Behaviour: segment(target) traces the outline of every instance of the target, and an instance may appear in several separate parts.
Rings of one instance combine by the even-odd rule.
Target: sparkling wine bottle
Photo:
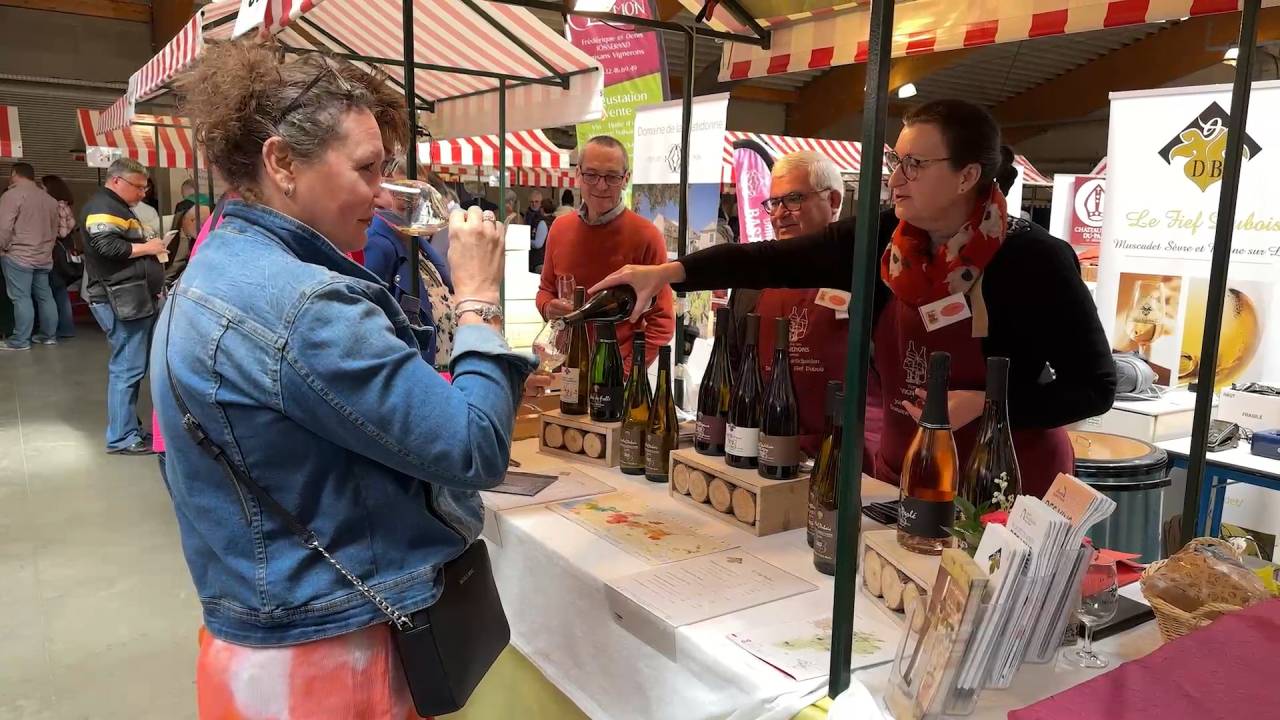
[[[950,424],[948,409],[948,393],[950,354],[935,351],[930,358],[927,399],[917,432],[905,456],[900,482],[901,503],[897,536],[899,544],[913,552],[936,555],[951,544],[949,530],[953,523],[955,497],[959,473],[957,452]]]
[[[825,459],[820,459],[820,464],[816,465],[811,486],[815,509],[813,527],[813,560],[815,568],[826,575],[834,575],[837,550],[836,539],[836,523],[838,507],[838,491],[843,429],[843,414],[840,408],[843,404],[844,394],[837,391],[835,398],[836,409],[829,419],[829,433],[822,446]],[[840,384],[833,381],[829,386]]]
[[[671,367],[671,346],[661,346],[659,352],[657,379],[657,386],[650,414],[649,424],[645,439],[645,477],[652,482],[668,482],[669,476],[671,451],[678,447],[678,421],[672,388]]]
[[[628,319],[636,304],[637,297],[634,289],[626,284],[602,290],[582,305],[575,305],[575,310],[567,314],[559,320],[566,325],[573,326],[592,321],[601,321],[616,322]]]
[[[975,446],[966,464],[961,481],[961,495],[976,507],[994,503],[998,494],[1011,499],[1021,493],[1021,478],[1010,427],[1007,404],[1007,381],[1010,363],[1009,358],[993,356],[987,359],[986,399]]]
[[[757,346],[759,327],[759,315],[749,314],[746,321],[745,340],[741,367],[737,375],[737,385],[731,401],[726,431],[725,461],[730,466],[738,468],[756,468],[758,463],[762,397],[762,384],[759,371]]]
[[[568,415],[585,415],[588,411],[590,349],[585,323],[573,326],[569,349],[564,365],[560,403],[561,413]],[[582,309],[585,299],[585,288],[578,286],[574,292],[574,309]]]
[[[825,471],[825,466],[830,463],[833,450],[838,451],[839,440],[835,424],[840,413],[840,407],[837,396],[843,392],[843,382],[834,380],[827,383],[824,401],[826,423],[822,441],[812,471],[808,499],[808,514],[806,528],[806,537],[809,547],[814,547],[814,525],[816,518],[816,507],[819,479]]]
[[[599,422],[619,422],[622,418],[624,377],[622,356],[619,351],[613,322],[596,322],[597,343],[592,357],[589,402],[591,420]]]
[[[729,308],[723,307],[716,311],[715,338],[708,365],[700,387],[694,446],[696,451],[705,455],[723,455],[725,451],[725,435],[733,385],[727,344],[731,323]]]
[[[649,422],[651,399],[647,371],[645,362],[646,344],[643,334],[638,334],[633,337],[632,361],[631,370],[623,396],[624,414],[620,432],[620,470],[625,474],[642,476],[645,472],[645,445]]]
[[[758,475],[773,480],[785,480],[797,477],[800,463],[798,406],[793,383],[790,365],[789,319],[785,317],[777,317],[775,321],[775,353],[768,391],[764,399],[759,444]]]

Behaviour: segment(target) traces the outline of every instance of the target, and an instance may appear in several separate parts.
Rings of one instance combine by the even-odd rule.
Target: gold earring
[[[284,193],[286,197],[291,198],[293,196],[295,189],[294,185],[289,184],[284,187]]]

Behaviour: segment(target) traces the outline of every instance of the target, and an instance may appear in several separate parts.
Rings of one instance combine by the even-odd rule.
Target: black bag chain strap
[[[176,312],[177,285],[170,296],[166,329],[165,366],[170,388],[182,416],[183,427],[194,443],[217,462],[229,476],[233,484],[246,488],[297,536],[306,547],[317,552],[359,591],[372,602],[401,630],[409,630],[413,628],[411,620],[384,599],[348,570],[326,550],[315,533],[304,525],[256,482],[229,460],[225,452],[206,432],[187,406],[173,376],[169,355],[169,339],[171,335],[173,317]]]

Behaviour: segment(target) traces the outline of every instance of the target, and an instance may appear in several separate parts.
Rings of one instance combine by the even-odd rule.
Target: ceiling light
[[[1239,48],[1232,44],[1225,52],[1223,56],[1223,63],[1234,66],[1239,56]]]
[[[898,88],[897,93],[897,97],[904,100],[911,98],[917,95],[918,91],[916,87],[913,83],[907,83]]]

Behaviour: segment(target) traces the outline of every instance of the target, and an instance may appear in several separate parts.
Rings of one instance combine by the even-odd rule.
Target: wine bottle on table
[[[807,530],[806,534],[809,547],[814,547],[814,531],[817,511],[816,507],[819,478],[823,475],[825,466],[830,463],[833,450],[837,452],[840,439],[836,434],[837,422],[840,411],[837,396],[843,391],[843,382],[834,380],[827,383],[824,401],[825,416],[826,420],[824,433],[819,447],[819,451],[811,472],[808,502]]]
[[[897,538],[900,545],[911,551],[923,554],[937,555],[951,545],[949,529],[953,525],[954,505],[959,473],[957,452],[950,424],[948,408],[948,393],[950,354],[935,351],[930,357],[927,398],[917,431],[905,457],[900,480],[900,496],[901,500]]]
[[[632,361],[631,370],[623,395],[623,408],[624,414],[620,431],[620,469],[624,474],[641,475],[645,473],[645,457],[646,437],[649,423],[651,399],[646,364],[646,344],[643,334],[636,334],[633,339]]]
[[[669,478],[671,452],[677,448],[679,428],[672,388],[671,371],[671,346],[659,347],[657,384],[645,439],[645,477],[652,482],[667,482]]]
[[[614,322],[603,321],[595,323],[597,342],[592,358],[589,397],[590,416],[593,421],[602,422],[619,422],[623,417],[623,392],[625,379],[622,358],[618,347]]]
[[[561,413],[568,415],[582,415],[588,413],[588,403],[590,372],[590,348],[585,324],[580,323],[573,326],[569,347],[564,366],[560,403]],[[585,288],[578,286],[574,292],[574,309],[582,309],[585,299]]]
[[[725,436],[733,385],[733,379],[730,369],[728,340],[731,323],[730,310],[726,307],[717,309],[715,323],[715,338],[708,364],[700,386],[694,446],[697,452],[706,455],[723,455],[725,451]]]
[[[790,361],[789,320],[785,317],[775,318],[775,353],[768,390],[763,402],[759,444],[758,475],[773,480],[787,480],[797,477],[800,463],[798,406],[791,374]]]
[[[736,377],[737,383],[731,400],[726,432],[725,462],[731,467],[748,469],[757,467],[758,462],[762,396],[762,384],[758,364],[758,348],[759,316],[753,313],[748,315],[745,324],[742,364]]]
[[[987,359],[986,399],[975,446],[966,464],[960,483],[961,495],[977,508],[994,502],[997,492],[1011,499],[1021,493],[1020,471],[1013,443],[1007,405],[1007,382],[1010,363],[1009,358],[994,356]]]
[[[606,289],[595,295],[588,301],[581,305],[575,304],[575,309],[561,318],[561,322],[571,327],[592,321],[603,321],[616,322],[628,319],[635,307],[637,298],[633,287],[623,285]]]
[[[811,488],[815,507],[815,515],[813,525],[813,560],[815,568],[826,575],[834,575],[837,549],[836,540],[836,523],[838,507],[838,491],[842,442],[843,414],[838,407],[843,404],[844,392],[836,392],[834,404],[837,408],[828,421],[828,436],[823,442],[822,451],[825,455],[825,461],[815,467]],[[833,382],[827,386],[837,385],[841,384]]]

